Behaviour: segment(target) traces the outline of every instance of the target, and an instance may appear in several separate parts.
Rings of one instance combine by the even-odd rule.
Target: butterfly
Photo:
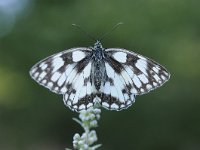
[[[64,104],[72,110],[79,112],[82,110],[86,110],[96,104],[99,104],[105,108],[111,110],[120,110],[125,109],[132,105],[135,101],[136,96],[144,94],[159,87],[169,80],[170,74],[163,66],[152,60],[137,53],[120,48],[110,48],[106,49],[102,46],[101,42],[97,40],[93,47],[81,47],[69,49],[50,56],[39,62],[31,68],[30,75],[35,81],[55,93],[63,95]]]

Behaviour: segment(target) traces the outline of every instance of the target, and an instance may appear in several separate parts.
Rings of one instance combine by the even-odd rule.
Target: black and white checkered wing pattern
[[[102,100],[101,102],[102,106],[110,110],[118,110],[125,109],[132,105],[135,101],[135,96],[138,95],[144,94],[152,90],[153,90],[162,85],[170,78],[170,75],[165,68],[160,65],[154,61],[148,58],[138,54],[123,49],[115,48],[105,50],[106,57],[105,61],[106,75],[106,80],[104,86],[102,90]]]
[[[117,75],[120,76],[121,80],[120,80],[123,84],[124,89],[121,89],[125,92],[124,93],[128,94],[127,99],[131,99],[133,101],[131,97],[131,94],[138,95],[144,94],[159,87],[169,80],[170,76],[169,72],[162,66],[156,62],[148,58],[133,52],[128,51],[128,50],[116,48],[109,48],[111,49],[106,49],[106,53],[108,58],[108,62],[112,68],[115,68],[115,72],[119,74]]]
[[[104,107],[110,110],[119,110],[126,109],[134,103],[136,95],[144,94],[162,85],[169,80],[170,76],[166,69],[154,61],[146,57],[124,49],[115,48],[105,49],[105,51],[98,40],[93,48],[73,48],[51,56],[41,61],[32,67],[30,71],[31,77],[40,84],[58,94],[62,94],[65,105],[71,109],[77,111],[85,110],[97,103],[100,103]]]
[[[102,95],[101,100],[101,105],[106,108],[110,110],[121,110],[129,107],[135,100],[135,93],[131,92],[131,89],[128,83],[128,80],[125,79],[121,73],[122,65],[118,62],[110,57],[105,60],[105,70],[106,68],[105,77],[105,81],[103,87],[101,91]]]
[[[31,68],[30,73],[31,77],[40,84],[54,92],[58,94],[63,94],[64,98],[64,103],[73,110],[77,110],[78,111],[82,109],[88,109],[86,108],[93,105],[93,98],[94,100],[93,93],[94,89],[91,84],[90,80],[91,68],[92,63],[91,60],[92,50],[88,48],[74,48],[59,53],[51,56],[41,61],[35,65]],[[87,101],[85,100],[87,97]],[[83,103],[84,101],[84,105],[82,105]]]

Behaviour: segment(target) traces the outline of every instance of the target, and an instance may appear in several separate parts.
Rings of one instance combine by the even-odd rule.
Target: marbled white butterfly
[[[69,107],[72,110],[78,111],[85,110],[93,106],[97,103],[110,110],[119,110],[126,109],[134,103],[136,95],[144,94],[159,87],[169,80],[170,76],[169,72],[162,66],[151,59],[125,49],[113,48],[104,49],[99,40],[93,45],[95,46],[89,48],[83,47],[69,49],[53,55],[39,62],[31,68],[30,73],[31,77],[40,84],[58,94],[62,94],[65,105]]]

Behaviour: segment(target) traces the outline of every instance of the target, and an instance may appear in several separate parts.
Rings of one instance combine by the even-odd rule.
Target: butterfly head
[[[97,41],[94,45],[94,49],[96,50],[100,50],[99,49],[103,50],[103,47],[100,41],[98,39]]]

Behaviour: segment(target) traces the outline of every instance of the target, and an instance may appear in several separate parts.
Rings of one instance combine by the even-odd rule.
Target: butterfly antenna
[[[73,26],[80,30],[81,32],[85,34],[90,38],[95,41],[98,41],[96,39],[87,32],[80,27],[80,26],[76,24],[72,24],[72,26]]]
[[[118,23],[112,27],[109,31],[102,35],[99,39],[99,41],[102,41],[104,37],[105,37],[117,28],[118,26],[123,24],[124,23],[120,22]]]

